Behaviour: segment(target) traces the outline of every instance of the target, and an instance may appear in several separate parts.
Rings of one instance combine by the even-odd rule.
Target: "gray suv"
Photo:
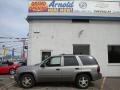
[[[100,79],[101,79],[102,76],[100,72],[100,68],[95,58],[91,56],[87,55],[59,55],[57,56],[52,56],[43,61],[39,64],[38,64],[31,66],[25,66],[18,68],[15,75],[14,76],[15,80],[18,84],[24,88],[29,88],[35,85],[35,83],[42,82],[74,82],[77,87],[80,88],[87,88],[89,86],[90,82],[90,81],[94,81]]]

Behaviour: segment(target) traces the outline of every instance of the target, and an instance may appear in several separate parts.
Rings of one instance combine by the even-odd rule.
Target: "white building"
[[[62,54],[89,54],[95,57],[100,65],[103,76],[120,76],[120,9],[119,2],[103,2],[85,1],[86,2],[81,2],[84,5],[78,11],[82,9],[82,13],[79,12],[75,13],[70,11],[70,13],[63,13],[62,11],[58,13],[58,11],[54,12],[49,12],[49,10],[45,12],[41,11],[34,11],[37,9],[33,9],[33,11],[30,11],[28,16],[27,18],[29,25],[29,33],[28,54],[28,64],[31,65],[38,63],[40,63],[46,56]],[[84,8],[89,7],[93,7],[88,5],[92,2],[94,8],[92,8],[88,11],[95,11],[96,9],[96,13],[92,13],[88,12],[86,14],[87,9]],[[57,1],[53,3],[66,3],[70,1],[71,0],[67,1]],[[78,4],[79,2],[79,8],[80,6],[80,1],[74,1],[73,3],[77,2]],[[43,1],[46,2],[49,4],[53,1]],[[116,9],[111,9],[111,5],[112,6],[116,7]],[[56,6],[56,8],[63,7],[61,6]],[[52,9],[49,5],[48,9]],[[94,5],[97,5],[95,9]],[[74,10],[74,5],[73,7],[73,12]],[[72,2],[73,1],[69,2],[72,3]],[[35,1],[38,2],[40,1]]]

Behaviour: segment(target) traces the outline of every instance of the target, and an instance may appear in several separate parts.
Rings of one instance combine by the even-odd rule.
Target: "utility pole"
[[[5,50],[5,45],[2,45],[3,53],[2,57],[2,61],[4,61],[4,55],[5,51],[4,48]]]
[[[25,38],[23,41],[22,39],[23,45],[23,60],[25,60],[25,49],[24,51],[25,45],[25,40],[26,42]]]
[[[12,51],[12,55],[11,59],[13,60],[14,54],[15,47],[14,49],[13,47]]]

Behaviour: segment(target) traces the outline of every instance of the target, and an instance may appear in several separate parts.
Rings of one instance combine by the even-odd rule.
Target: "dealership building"
[[[46,0],[42,1],[38,0],[29,2],[29,13],[27,19],[27,20],[29,24],[29,32],[28,53],[28,65],[33,65],[39,63],[43,60],[49,56],[63,54],[85,54],[94,56],[97,60],[101,68],[101,73],[102,71],[103,76],[120,76],[120,2],[116,1],[96,1],[71,0]]]

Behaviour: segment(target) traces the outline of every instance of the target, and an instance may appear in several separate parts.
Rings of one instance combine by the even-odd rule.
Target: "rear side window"
[[[75,56],[64,56],[64,66],[78,66],[79,65],[77,60]]]
[[[79,56],[84,66],[85,65],[97,65],[98,64],[95,58],[91,56]]]

